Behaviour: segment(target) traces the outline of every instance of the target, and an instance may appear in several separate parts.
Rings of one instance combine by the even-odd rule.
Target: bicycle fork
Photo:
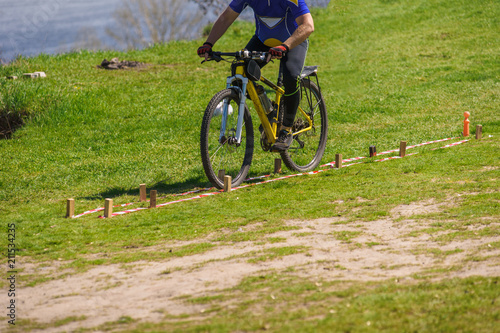
[[[237,89],[240,97],[240,103],[238,107],[238,115],[237,126],[235,136],[230,143],[231,144],[241,145],[241,136],[243,124],[246,99],[245,92],[249,79],[240,74],[235,75],[227,78],[227,88]],[[225,135],[227,123],[228,109],[228,99],[225,99],[224,102],[222,116],[222,120],[220,132],[219,142],[223,143]],[[235,81],[242,81],[242,86],[241,88],[232,84]]]

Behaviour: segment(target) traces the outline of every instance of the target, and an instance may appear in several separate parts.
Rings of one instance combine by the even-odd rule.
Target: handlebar
[[[254,60],[258,62],[269,62],[270,58],[269,52],[250,51],[246,50],[243,50],[235,52],[211,52],[209,60],[203,60],[202,63],[206,61],[213,61],[220,62],[221,60],[225,60],[224,57],[233,57],[237,60]]]

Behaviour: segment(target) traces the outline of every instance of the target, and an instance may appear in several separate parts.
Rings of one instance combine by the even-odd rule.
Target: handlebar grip
[[[212,51],[209,53],[210,59],[202,61],[202,63],[206,61],[218,61],[216,62],[222,61],[224,56],[231,57],[242,60],[253,60],[263,62],[269,62],[269,52],[251,51],[245,50],[241,50],[236,52],[226,52]]]

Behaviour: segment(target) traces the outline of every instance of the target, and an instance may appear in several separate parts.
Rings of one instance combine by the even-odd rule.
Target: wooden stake
[[[150,208],[156,208],[156,202],[157,194],[157,190],[151,190],[150,193]]]
[[[218,178],[222,180],[224,179],[225,175],[225,170],[223,169],[219,170],[218,171]]]
[[[476,128],[476,138],[477,140],[481,140],[482,136],[482,125],[477,125]]]
[[[109,218],[112,217],[113,209],[113,200],[108,198],[109,199],[105,199],[105,203],[104,216],[105,218]]]
[[[140,184],[140,202],[143,202],[147,200],[146,188],[146,184]]]
[[[342,154],[336,154],[335,161],[335,168],[342,168]]]
[[[281,173],[282,171],[282,160],[280,158],[276,158],[274,162],[274,171],[275,175],[277,173]]]
[[[376,146],[370,146],[369,149],[369,156],[372,157],[376,156]]]
[[[75,203],[74,199],[70,198],[71,199],[67,199],[67,203],[66,218],[73,218],[75,214]]]
[[[406,149],[407,143],[406,141],[401,141],[400,143],[399,156],[401,157],[405,157],[406,153]]]
[[[227,175],[225,176],[224,177],[224,192],[230,192],[231,190],[232,181],[232,177]]]

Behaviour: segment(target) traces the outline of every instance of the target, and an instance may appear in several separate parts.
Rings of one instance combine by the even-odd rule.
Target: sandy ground
[[[166,314],[176,315],[185,314],[196,315],[205,310],[202,305],[185,303],[178,297],[183,295],[202,296],[223,289],[237,286],[243,278],[271,271],[283,271],[290,267],[295,268],[293,273],[320,281],[339,280],[363,280],[412,279],[412,274],[422,273],[431,268],[461,267],[436,278],[478,276],[500,276],[500,251],[487,244],[498,242],[500,238],[482,238],[458,240],[445,243],[436,242],[437,234],[418,233],[418,231],[429,227],[429,222],[416,221],[408,218],[415,214],[439,211],[441,206],[429,201],[396,207],[387,218],[376,221],[344,224],[341,218],[321,219],[306,221],[287,221],[288,226],[296,226],[297,230],[280,232],[269,235],[282,241],[257,245],[253,242],[242,242],[231,244],[220,244],[206,253],[161,261],[99,266],[84,273],[71,275],[66,278],[39,284],[34,287],[22,288],[19,295],[20,303],[18,317],[43,323],[52,322],[72,316],[86,316],[85,320],[70,323],[61,327],[48,329],[43,332],[67,332],[83,327],[90,328],[128,316],[141,321],[154,322],[162,320]],[[265,249],[286,246],[303,246],[308,248],[304,252],[266,261],[249,262],[248,259],[262,254]],[[57,269],[61,262],[56,262],[44,267],[37,265],[29,265],[24,269],[27,274],[39,272],[45,274]],[[335,236],[342,231],[360,232],[348,242],[340,240]],[[154,249],[166,251],[188,243],[177,242],[164,244]],[[447,255],[436,255],[427,250],[454,251]],[[253,228],[258,228],[260,224],[254,224],[236,232],[246,232]],[[470,260],[470,256],[479,254],[484,258],[479,261]],[[210,236],[201,241],[210,241]]]

